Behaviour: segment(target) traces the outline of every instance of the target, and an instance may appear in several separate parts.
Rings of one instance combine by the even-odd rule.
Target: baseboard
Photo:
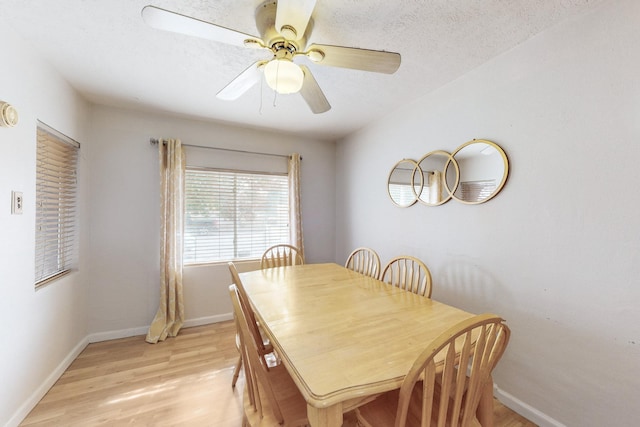
[[[129,337],[142,335],[146,335],[149,328],[148,326],[143,326],[141,327],[130,328],[119,330],[102,332],[90,334],[87,338],[89,341],[89,343],[94,343],[116,339]]]
[[[185,321],[183,327],[191,327],[198,326],[226,321],[234,319],[232,313],[227,313],[213,316],[208,316],[194,319],[190,319]]]
[[[494,396],[504,405],[541,427],[567,427],[564,424],[554,419],[535,408],[529,405],[507,392],[494,385]]]
[[[149,326],[140,327],[89,334],[74,347],[74,348],[55,369],[21,406],[8,421],[4,427],[17,427],[44,396],[88,344],[115,339],[124,338],[133,336],[146,335]],[[192,327],[221,322],[233,319],[232,313],[202,317],[185,321],[183,327]]]
[[[87,337],[89,343],[93,343],[135,336],[146,335],[150,326],[143,326],[141,327],[131,328],[113,331],[102,332],[91,334]],[[184,322],[183,327],[192,327],[221,322],[233,319],[232,313],[223,314],[192,319],[189,319]]]
[[[84,349],[89,344],[88,337],[83,338],[50,374],[45,380],[17,410],[14,414],[8,421],[5,427],[17,427],[29,413],[39,402],[49,390]]]

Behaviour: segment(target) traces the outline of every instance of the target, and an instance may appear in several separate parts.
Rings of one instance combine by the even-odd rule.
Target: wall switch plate
[[[12,214],[22,214],[23,212],[23,194],[22,192],[12,191],[12,211],[11,209]]]

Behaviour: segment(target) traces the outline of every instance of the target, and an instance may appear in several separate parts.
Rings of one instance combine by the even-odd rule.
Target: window
[[[75,268],[77,260],[77,223],[76,210],[77,188],[77,163],[79,147],[78,143],[39,122],[37,130],[36,199],[35,286],[38,286]]]
[[[186,172],[184,258],[184,263],[201,263],[260,258],[266,249],[275,244],[289,242],[288,214],[288,187],[286,174],[268,174],[264,173],[193,168],[188,168]]]
[[[462,200],[473,202],[478,202],[483,200],[489,197],[495,190],[497,186],[495,180],[479,180],[477,181],[471,181],[461,182],[460,185],[462,196]]]

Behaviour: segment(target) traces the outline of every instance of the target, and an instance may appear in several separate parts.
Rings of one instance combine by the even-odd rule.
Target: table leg
[[[480,392],[482,393],[477,411],[477,416],[480,423],[482,427],[493,427],[494,423],[493,416],[493,382],[491,377],[484,387],[484,389]]]
[[[338,427],[342,426],[343,420],[342,405],[339,403],[326,408],[317,408],[307,404],[307,416],[311,427]]]

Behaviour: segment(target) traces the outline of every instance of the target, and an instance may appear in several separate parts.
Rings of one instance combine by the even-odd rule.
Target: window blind
[[[77,222],[76,218],[77,182],[77,164],[79,144],[63,136],[39,123],[37,130],[36,199],[35,285],[40,285],[55,277],[68,271],[75,266],[77,259]]]
[[[483,200],[487,198],[495,191],[496,187],[496,180],[480,180],[478,181],[471,181],[461,182],[460,184],[462,199],[466,201],[473,202],[478,202]]]
[[[252,172],[191,168],[187,168],[185,180],[185,228],[183,257],[185,263],[201,263],[260,258],[266,249],[275,244],[288,242],[289,236],[288,213],[288,187],[286,174],[269,174]]]

